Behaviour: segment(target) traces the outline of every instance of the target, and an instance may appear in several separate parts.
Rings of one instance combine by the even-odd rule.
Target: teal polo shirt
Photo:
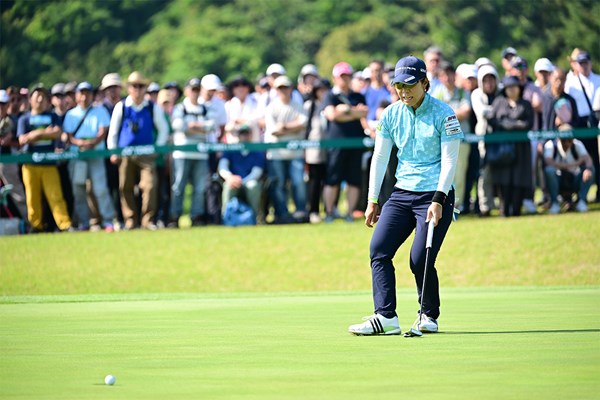
[[[386,139],[391,139],[398,149],[397,155],[398,164],[395,176],[397,180],[396,187],[415,192],[421,192],[436,191],[441,171],[441,143],[454,140],[461,140],[464,136],[459,121],[451,107],[426,93],[423,102],[416,111],[399,101],[392,104],[385,109],[377,128],[377,134]]]

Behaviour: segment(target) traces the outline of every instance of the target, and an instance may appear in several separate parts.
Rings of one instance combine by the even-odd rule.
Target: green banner
[[[109,150],[94,150],[80,151],[66,150],[62,152],[44,153],[20,153],[8,155],[0,155],[0,163],[44,163],[68,160],[99,158],[107,158],[114,154],[123,157],[169,153],[174,151],[197,152],[201,153],[212,152],[241,151],[265,151],[271,149],[284,148],[290,150],[302,150],[310,148],[343,148],[347,149],[356,148],[372,148],[374,144],[374,139],[366,138],[328,139],[319,141],[309,140],[297,140],[275,143],[241,143],[235,144],[205,143],[190,145],[174,145],[158,146],[152,145],[134,146]],[[482,141],[487,142],[515,142],[531,140],[542,141],[557,138],[591,138],[599,136],[600,130],[592,128],[583,128],[570,131],[538,131],[496,132],[483,136],[472,134],[465,134],[465,141],[471,143]]]

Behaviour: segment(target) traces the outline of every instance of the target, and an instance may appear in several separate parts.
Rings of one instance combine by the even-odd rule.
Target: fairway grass
[[[239,227],[206,227],[176,230],[82,233],[30,235],[22,237],[0,237],[0,302],[4,296],[152,293],[210,293],[328,291],[370,291],[369,241],[373,231],[360,221],[350,224],[337,220],[334,224]],[[559,286],[600,285],[600,253],[597,242],[600,223],[600,211],[583,214],[571,213],[558,216],[539,215],[516,218],[463,218],[452,225],[436,262],[442,287],[501,286]],[[408,266],[411,238],[400,249],[395,257],[398,287],[413,288],[414,281]]]
[[[440,333],[419,338],[389,337],[353,337],[346,332],[348,326],[371,312],[372,302],[369,292],[256,294],[56,296],[5,299],[0,306],[0,399],[321,399],[410,398],[449,399],[597,399],[600,388],[600,286],[550,288],[536,287],[468,289],[443,289]],[[403,332],[411,326],[418,307],[414,290],[399,290],[399,318]],[[108,373],[116,376],[116,386],[105,386],[103,380]]]

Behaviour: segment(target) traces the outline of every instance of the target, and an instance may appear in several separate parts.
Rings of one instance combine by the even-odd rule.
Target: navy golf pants
[[[396,292],[395,269],[392,261],[398,249],[415,230],[415,235],[410,254],[410,266],[416,282],[419,303],[423,301],[423,309],[425,314],[432,318],[437,319],[440,312],[439,284],[435,264],[435,260],[451,223],[455,199],[454,190],[450,190],[443,208],[443,215],[435,228],[427,273],[426,288],[423,296],[422,286],[425,267],[427,227],[426,219],[427,215],[427,210],[431,203],[434,192],[412,192],[396,188],[388,200],[384,205],[370,243],[370,256],[372,272],[372,282],[375,312],[387,318],[396,317]]]

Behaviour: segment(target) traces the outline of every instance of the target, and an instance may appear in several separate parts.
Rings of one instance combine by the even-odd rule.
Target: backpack
[[[256,217],[254,212],[252,208],[247,204],[241,201],[237,197],[233,197],[227,202],[223,216],[223,224],[227,226],[256,225]]]

